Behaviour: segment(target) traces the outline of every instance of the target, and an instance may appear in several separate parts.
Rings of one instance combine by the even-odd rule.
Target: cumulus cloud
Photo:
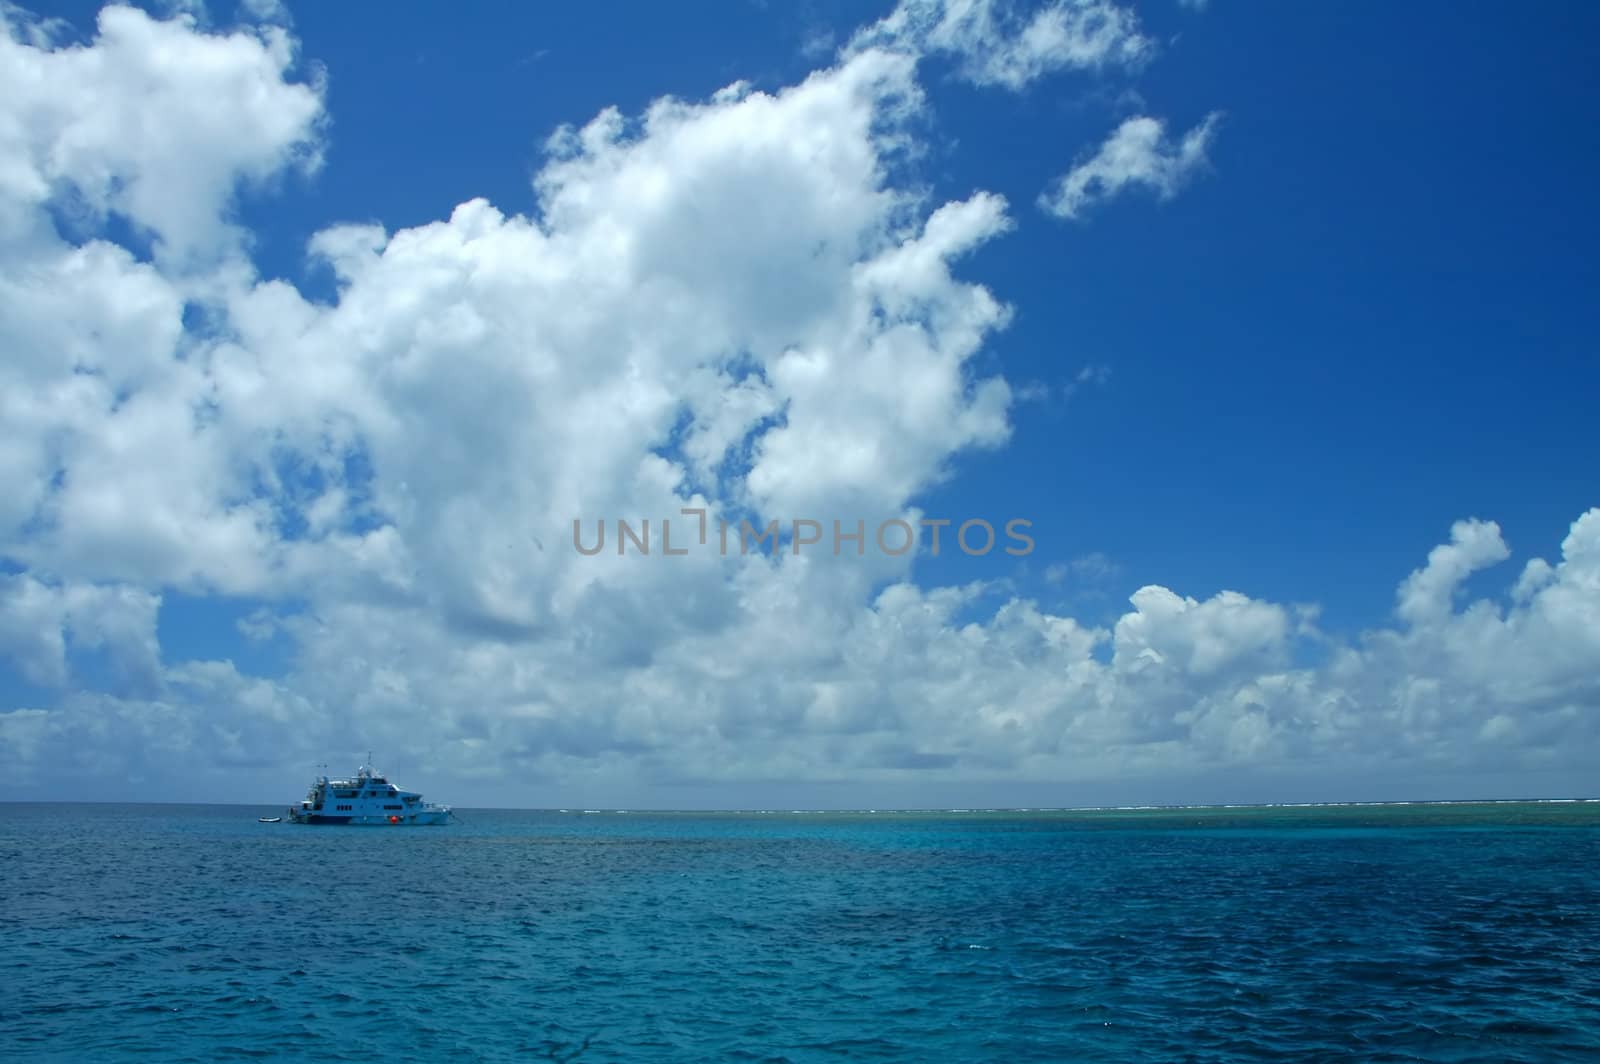
[[[1398,610],[1400,617],[1413,624],[1436,621],[1452,611],[1452,597],[1461,582],[1474,572],[1509,558],[1509,550],[1502,540],[1499,527],[1491,522],[1471,520],[1456,523],[1451,530],[1451,541],[1430,551],[1426,567],[1412,573],[1400,588]]]
[[[1054,0],[1026,15],[1008,0],[903,0],[887,17],[855,34],[846,52],[879,46],[920,55],[946,55],[956,60],[962,78],[979,85],[997,85],[1017,92],[1042,76],[1059,71],[1140,66],[1154,52],[1153,43],[1141,32],[1137,17],[1131,10],[1103,0]]]
[[[290,167],[313,171],[320,161],[315,133],[323,108],[319,89],[283,78],[295,59],[295,41],[282,29],[272,25],[222,36],[196,32],[192,15],[161,21],[133,8],[113,5],[99,13],[97,36],[89,46],[44,47],[25,16],[12,12],[0,41],[0,98],[7,100],[0,136],[0,223],[10,240],[39,232],[38,210],[47,203],[94,218],[116,213],[154,238],[162,255],[177,260],[209,256],[238,235],[224,219],[237,185],[264,181]]]
[[[977,358],[1011,315],[1001,298],[965,275],[968,255],[1012,227],[1004,200],[984,190],[933,204],[903,168],[924,108],[914,48],[860,47],[796,85],[765,93],[738,83],[702,101],[661,99],[636,116],[609,110],[551,136],[527,215],[473,199],[414,229],[333,224],[310,242],[338,283],[331,303],[257,275],[229,213],[234,199],[315,164],[324,120],[316,82],[296,73],[292,40],[273,28],[219,34],[113,7],[92,42],[65,48],[13,21],[0,93],[0,338],[9,356],[0,366],[0,655],[52,697],[0,710],[0,778],[27,794],[64,769],[167,797],[203,796],[210,771],[231,771],[265,792],[334,752],[372,748],[481,799],[628,801],[782,782],[900,786],[911,780],[1147,781],[1217,768],[1517,763],[1562,767],[1592,734],[1600,643],[1600,510],[1578,519],[1556,562],[1528,562],[1507,601],[1459,602],[1465,577],[1507,554],[1497,528],[1467,521],[1399,589],[1399,623],[1346,643],[1310,638],[1302,611],[1228,589],[1204,598],[1149,585],[1109,624],[1054,614],[1000,584],[921,587],[909,556],[692,552],[685,557],[584,556],[569,547],[572,521],[671,520],[678,544],[695,528],[685,506],[723,520],[919,518],[916,501],[968,452],[1008,440],[1012,387]],[[244,600],[241,641],[286,646],[286,664],[258,676],[229,661],[173,661],[156,640],[163,597],[173,592]],[[1072,25],[1097,5],[1056,5],[1015,25],[999,6],[902,7],[921,47],[967,55],[948,40],[1016,44],[1015,26]],[[972,71],[1005,85],[1063,65],[1126,61],[1128,28],[1097,55],[1037,44]],[[103,217],[117,214],[154,238],[154,254],[111,240]],[[120,139],[130,103],[161,137]],[[71,88],[58,105],[16,70]]]
[[[1065,220],[1078,218],[1091,206],[1114,197],[1130,186],[1142,185],[1153,189],[1162,200],[1173,197],[1193,176],[1207,166],[1207,152],[1221,116],[1214,112],[1174,144],[1166,135],[1163,121],[1141,115],[1125,120],[1092,156],[1077,164],[1042,194],[1038,204],[1047,212]]]
[[[160,597],[130,586],[51,585],[26,574],[0,577],[0,655],[14,662],[26,678],[39,685],[64,688],[72,679],[68,651],[103,651],[123,680],[136,687],[148,687],[159,683],[160,659],[156,628]]]

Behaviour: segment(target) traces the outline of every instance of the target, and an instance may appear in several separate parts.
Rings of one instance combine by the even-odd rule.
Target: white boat
[[[452,816],[451,807],[424,801],[419,793],[401,790],[368,766],[361,766],[352,778],[332,779],[325,775],[318,776],[299,806],[288,808],[288,816],[296,824],[367,826],[417,826],[446,824]]]

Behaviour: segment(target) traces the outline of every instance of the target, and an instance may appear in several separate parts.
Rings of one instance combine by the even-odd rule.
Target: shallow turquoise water
[[[1600,1061],[1600,805],[1524,805],[1072,813],[876,814],[645,814],[464,811],[465,823],[437,829],[313,828],[255,823],[274,808],[0,804],[0,1060],[204,1060],[365,1056],[399,1060],[902,1060],[1244,1061],[1279,1060]]]

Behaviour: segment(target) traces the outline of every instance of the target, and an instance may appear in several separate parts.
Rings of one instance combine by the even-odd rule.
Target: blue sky
[[[86,758],[100,795],[184,796],[187,758],[236,764],[264,799],[298,782],[305,764],[384,747],[390,763],[494,804],[762,805],[771,794],[819,804],[1271,800],[1573,792],[1593,769],[1600,611],[1578,520],[1596,500],[1594,230],[1596,11],[1419,3],[1386,10],[1222,3],[975,5],[999,27],[991,39],[938,3],[904,7],[925,29],[855,37],[892,10],[837,4],[437,11],[404,5],[381,18],[330,5],[259,17],[216,5],[179,27],[183,43],[294,41],[294,62],[262,75],[290,123],[255,111],[219,119],[256,137],[230,156],[206,113],[169,116],[221,153],[206,237],[182,255],[173,207],[118,199],[163,173],[156,150],[97,142],[105,158],[59,164],[119,90],[165,108],[164,68],[119,88],[115,62],[73,96],[81,115],[54,126],[27,100],[9,105],[33,138],[5,149],[43,175],[50,240],[20,222],[9,231],[8,278],[36,277],[101,240],[121,244],[189,309],[162,365],[200,366],[226,432],[190,440],[204,505],[163,514],[164,537],[219,545],[204,563],[161,563],[130,528],[79,529],[134,499],[75,510],[70,459],[17,470],[59,490],[16,519],[1,546],[13,619],[0,630],[0,745],[16,796],[56,797],[42,772],[51,758]],[[733,336],[777,393],[785,372],[761,338],[833,335],[821,292],[846,290],[851,263],[815,276],[794,247],[810,239],[894,242],[940,207],[1003,196],[1005,218],[947,256],[951,283],[912,293],[953,338],[976,285],[1010,310],[927,387],[955,387],[950,432],[921,414],[837,404],[878,391],[841,349],[814,435],[788,405],[789,445],[753,421],[713,504],[784,520],[786,503],[1032,522],[1038,549],[1025,560],[946,554],[820,576],[821,566],[607,577],[546,556],[565,545],[557,501],[581,498],[586,518],[655,516],[650,490],[574,491],[589,469],[570,435],[534,439],[541,414],[493,383],[551,334],[553,410],[583,404],[585,354],[618,316],[680,313],[646,294],[681,283],[730,291],[671,326]],[[851,225],[774,222],[788,175],[719,155],[708,163],[640,128],[553,178],[547,138],[613,107],[632,121],[666,95],[697,105],[682,138],[733,136],[740,100],[711,97],[741,79],[757,99],[843,77],[872,43],[910,61],[919,107],[892,120],[908,152],[882,151],[879,174],[793,175],[852,209],[888,189],[906,205]],[[475,197],[546,226],[554,278],[613,228],[642,253],[636,299],[594,313],[534,277],[505,282],[558,308],[515,327],[494,317],[501,288],[407,291],[427,261],[344,278],[309,246],[352,222],[396,232],[442,222]],[[1163,123],[1153,157],[1171,184],[1136,178],[1067,219],[1041,208],[1040,195],[1138,119]],[[681,217],[618,206],[563,231],[551,188],[582,206],[610,170],[646,165],[664,187],[686,174],[730,203],[725,225],[692,196]],[[1051,52],[1014,85],[974,74],[975,57],[1018,54],[1014,29],[1052,13],[1120,21],[1112,51],[1084,63]],[[781,586],[839,643],[777,666],[747,649]],[[510,361],[486,368],[446,344],[420,400],[403,380],[452,311],[489,319]],[[13,42],[46,72],[66,50],[108,48],[93,5],[60,5],[49,40],[27,40],[31,16],[13,13]],[[344,356],[265,325],[303,313],[266,300],[276,279],[335,336],[383,337],[315,389],[305,382]],[[700,406],[683,390],[726,351],[664,368],[657,384],[692,434],[750,395],[731,386]],[[944,640],[993,644],[946,681],[935,725],[907,719]],[[892,475],[801,482],[820,439],[843,454],[868,440]],[[1470,560],[1440,588],[1447,611],[1399,609],[1409,573],[1431,588],[1429,551],[1453,541]],[[40,400],[16,428],[54,442],[94,432]],[[937,637],[888,623],[897,590],[936,600]],[[1195,605],[1165,629],[1128,597],[1151,586]],[[270,369],[252,391],[230,392],[231,341]],[[25,362],[74,345],[42,327],[7,337]],[[500,508],[519,462],[551,466],[518,511]],[[1147,690],[1129,678],[1142,647],[1179,672]],[[703,601],[680,627],[639,635],[663,605]],[[960,392],[1002,378],[1010,397],[998,415]],[[1558,564],[1556,580],[1511,595],[1531,558]],[[1007,642],[1011,616],[1023,610],[1049,653]],[[1194,166],[1175,162],[1176,143],[1215,115]],[[769,116],[801,140],[827,122],[809,112]],[[236,533],[252,491],[280,520]],[[12,394],[46,396],[60,385],[24,373]],[[143,370],[121,396],[172,394]],[[640,452],[690,461],[644,429]],[[426,661],[392,630],[451,651]],[[902,635],[862,658],[862,639],[891,628]],[[126,459],[156,477],[162,460],[145,450]],[[378,556],[424,576],[381,577]],[[1195,648],[1232,646],[1215,667]],[[183,722],[156,740],[152,719]]]

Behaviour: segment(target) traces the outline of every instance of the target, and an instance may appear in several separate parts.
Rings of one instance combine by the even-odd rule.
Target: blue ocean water
[[[288,1059],[680,1061],[930,1060],[1061,1061],[1600,1061],[1600,805],[1524,805],[891,814],[656,814],[463,811],[463,823],[443,828],[317,828],[255,823],[274,808],[0,804],[0,1059],[90,1061]]]

